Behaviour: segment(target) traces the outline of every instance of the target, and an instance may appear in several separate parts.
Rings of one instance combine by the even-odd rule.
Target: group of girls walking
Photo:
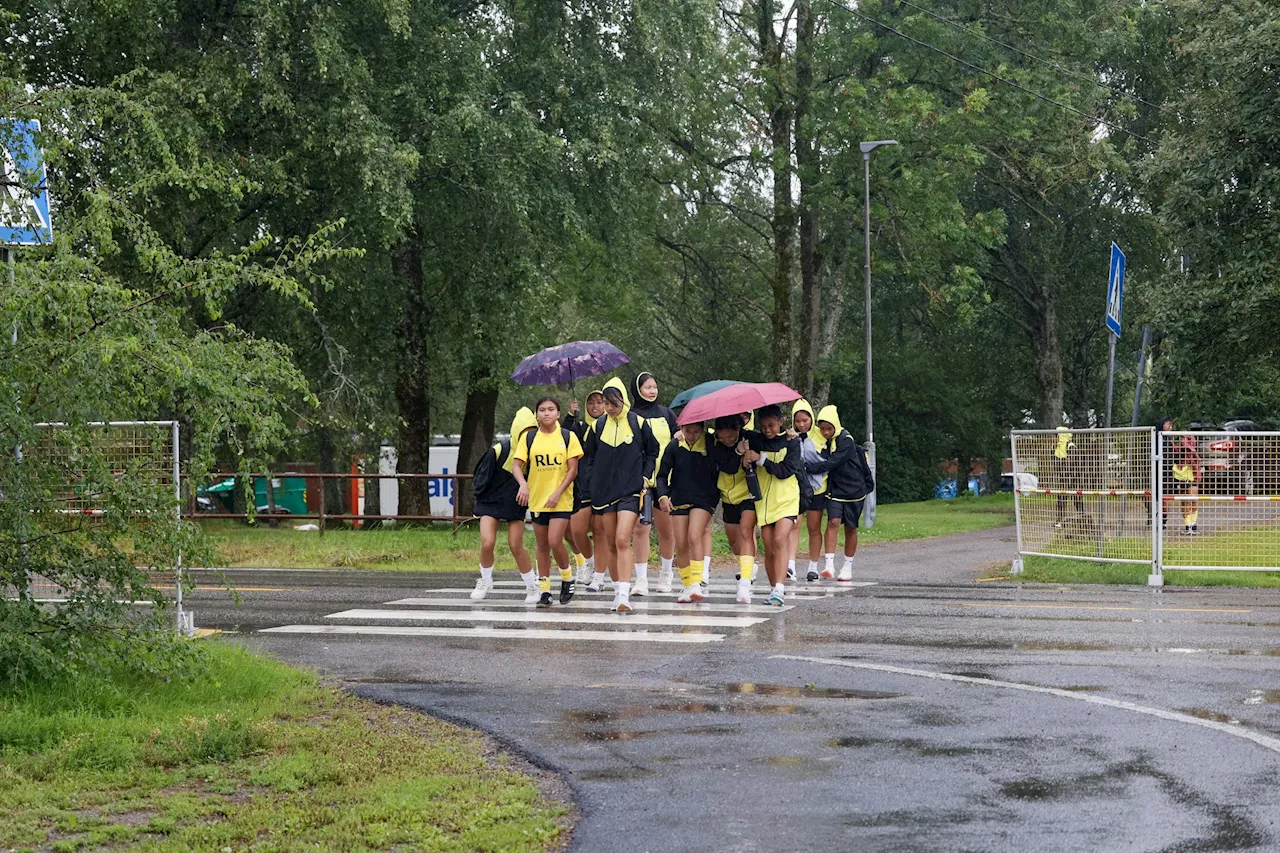
[[[492,590],[495,546],[500,526],[507,524],[508,544],[526,588],[526,602],[551,608],[551,560],[560,572],[559,602],[569,603],[582,583],[589,592],[604,591],[606,574],[612,581],[614,612],[630,612],[632,598],[650,595],[648,572],[651,532],[656,528],[661,563],[654,591],[672,592],[677,568],[682,586],[677,602],[695,603],[708,595],[713,516],[719,504],[729,544],[737,560],[737,602],[751,604],[753,578],[759,573],[757,531],[762,542],[770,605],[783,606],[787,582],[795,580],[801,516],[810,536],[807,581],[851,581],[858,523],[866,495],[875,488],[864,450],[841,425],[836,407],[828,404],[816,416],[803,399],[792,405],[790,429],[779,406],[716,419],[710,432],[702,422],[678,426],[673,410],[658,403],[658,385],[652,374],[640,373],[629,388],[616,378],[586,397],[584,419],[575,400],[566,415],[554,397],[539,398],[533,411],[521,407],[513,420],[510,437],[489,449],[474,471],[475,511],[481,526],[480,577],[470,598],[481,601]],[[535,529],[535,563],[531,564],[523,543],[526,511]],[[845,528],[844,563],[837,577],[834,561],[840,527]]]

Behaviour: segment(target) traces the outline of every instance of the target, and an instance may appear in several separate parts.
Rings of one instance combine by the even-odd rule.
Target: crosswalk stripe
[[[689,613],[756,613],[769,614],[794,609],[794,605],[788,604],[780,608],[765,604],[746,605],[702,602],[686,604],[678,604],[674,602],[649,602],[642,599],[632,599],[631,604],[634,611],[667,611]],[[534,606],[520,601],[487,599],[480,601],[473,601],[466,598],[429,597],[425,598],[407,598],[386,602],[387,606],[464,607],[528,608]],[[567,605],[559,605],[567,610],[611,610],[612,600],[594,600],[577,597]]]
[[[497,622],[576,624],[591,624],[708,627],[747,627],[767,621],[766,617],[741,617],[688,615],[663,615],[640,613],[623,614],[603,613],[599,614],[546,611],[520,612],[488,612],[384,610],[378,609],[353,609],[326,615],[326,619]]]
[[[854,587],[875,585],[877,582],[830,582],[820,585],[810,585],[801,580],[788,582],[797,590],[805,590],[829,592],[838,592],[847,591]],[[736,590],[737,581],[729,578],[720,579],[716,578],[710,585],[713,590],[720,589],[731,591]],[[494,580],[493,584],[495,589],[502,589],[509,588],[522,590],[526,587],[522,580]],[[755,580],[756,585],[763,585],[768,582],[762,572]],[[559,583],[559,577],[552,577],[552,583]]]
[[[501,628],[493,626],[451,627],[331,625],[316,625],[298,624],[265,629],[261,633],[404,636],[409,637],[462,637],[474,639],[508,639],[522,642],[532,639],[565,640],[582,643],[594,641],[617,642],[640,642],[700,644],[724,641],[726,635],[700,632],[677,633],[672,632],[612,631],[526,628]]]
[[[819,600],[834,597],[826,592],[808,591],[792,592],[788,589],[786,596],[787,601]],[[674,599],[679,596],[679,592],[663,593],[651,591],[648,596],[631,596],[632,601],[643,601],[647,599]],[[733,599],[736,595],[736,589],[717,589],[714,585],[708,594],[709,597],[726,598]],[[524,589],[522,584],[519,589],[495,589],[490,592],[490,596],[499,595],[524,597]],[[449,587],[445,588],[433,588],[426,591],[434,593],[471,593],[471,588]],[[612,601],[612,591],[607,589],[603,592],[598,593],[584,592],[579,586],[579,595],[607,597]],[[753,588],[753,595],[764,598],[768,596],[769,588],[763,584]]]

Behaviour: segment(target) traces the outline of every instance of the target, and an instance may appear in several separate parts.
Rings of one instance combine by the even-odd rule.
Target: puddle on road
[[[732,735],[741,732],[738,726],[725,726],[707,725],[678,729],[652,730],[633,730],[611,729],[602,730],[580,729],[568,729],[563,734],[564,739],[585,742],[617,742],[634,741],[656,736],[676,736],[681,735],[702,736]]]
[[[876,691],[819,687],[815,685],[796,686],[741,682],[726,684],[724,688],[728,693],[811,698],[861,699],[865,700],[899,698],[905,694]]]
[[[1182,713],[1201,719],[1224,723],[1239,724],[1239,720],[1234,718],[1229,715],[1203,708],[1195,707],[1177,709]]]
[[[1107,688],[1102,685],[1069,685],[1058,688],[1065,691],[1076,692],[1095,692],[1104,690]]]
[[[578,781],[627,781],[649,777],[655,775],[655,771],[639,767],[618,767],[579,772],[573,775]]]
[[[652,705],[636,705],[610,709],[566,711],[563,716],[568,722],[587,724],[607,724],[629,719],[635,719],[666,712],[698,714],[745,714],[792,715],[813,714],[811,710],[795,705],[760,705],[744,703],[661,703]]]
[[[809,757],[801,756],[780,755],[754,759],[752,763],[787,769],[800,769],[830,771],[830,766]]]
[[[988,680],[994,680],[994,676],[984,671],[952,671],[945,674],[969,678]]]
[[[989,753],[990,750],[976,747],[932,744],[914,739],[879,739],[851,736],[830,739],[825,743],[829,746],[839,748],[865,748],[875,746],[887,746],[910,750],[924,757],[957,757]]]
[[[1268,690],[1256,689],[1251,691],[1250,697],[1243,700],[1243,703],[1248,705],[1269,704],[1280,704],[1280,690]]]

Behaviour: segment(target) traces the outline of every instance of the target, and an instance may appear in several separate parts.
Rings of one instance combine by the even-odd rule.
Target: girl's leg
[[[550,527],[539,524],[534,524],[536,556],[537,571],[540,580],[549,578],[550,574],[551,548],[550,539]]]
[[[822,521],[823,513],[819,510],[806,512],[806,522],[808,533],[808,552],[810,561],[815,563],[821,558],[823,541],[822,528]]]
[[[659,509],[655,505],[654,518],[654,526],[657,530],[658,536],[659,552],[664,564],[673,559],[675,552],[676,539],[670,513]]]
[[[700,570],[700,565],[704,557],[710,554],[709,545],[712,515],[704,510],[695,508],[690,511],[688,518],[688,531],[689,557],[690,563]]]
[[[551,519],[548,528],[552,554],[562,574],[569,570],[569,557],[565,542],[570,523],[570,519]]]
[[[632,537],[640,529],[637,524],[638,514],[628,511],[621,511],[614,513],[616,530],[614,540],[616,544],[616,567],[615,580],[623,582],[630,582],[634,565],[635,552],[632,545]]]
[[[789,568],[796,559],[799,552],[799,541],[800,525],[793,525],[788,538],[787,556]]]
[[[589,559],[594,556],[593,544],[591,536],[592,518],[593,514],[590,506],[575,512],[571,518],[571,537],[576,552]]]
[[[494,566],[495,560],[495,549],[499,520],[489,516],[483,516],[479,518],[480,540],[480,564],[482,569],[487,568],[491,570]]]
[[[523,521],[508,522],[508,545],[519,571],[523,575],[531,571],[532,567],[528,553],[524,545],[524,537],[525,529]]]
[[[1197,524],[1198,520],[1198,502],[1194,501],[1182,501],[1182,513],[1184,524],[1189,528]],[[1198,486],[1192,485],[1187,488],[1187,496],[1198,496]]]
[[[598,516],[599,528],[599,541],[602,550],[606,550],[606,557],[605,568],[609,573],[611,579],[615,582],[620,580],[620,568],[616,540],[616,535],[618,513],[606,513]],[[627,569],[628,580],[630,575],[630,565]]]
[[[647,564],[650,556],[652,525],[637,524],[634,529],[632,548],[635,562]],[[654,514],[656,520],[657,512],[656,508]]]
[[[845,540],[843,553],[846,561],[850,560],[855,556],[858,544],[858,528],[854,527],[844,526]]]
[[[676,563],[682,570],[690,564],[691,545],[690,538],[690,520],[688,515],[682,516],[669,516],[675,543]]]
[[[724,528],[730,549],[735,558],[740,554],[739,548],[740,532],[740,524],[731,524],[725,523]]]

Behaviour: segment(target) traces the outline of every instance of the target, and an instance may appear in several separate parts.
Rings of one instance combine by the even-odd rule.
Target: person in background
[[[811,583],[819,580],[818,562],[822,552],[823,540],[822,519],[827,507],[827,487],[828,475],[824,473],[806,473],[812,493],[804,510],[805,520],[808,536],[808,552],[809,558],[806,580]],[[823,460],[817,444],[810,436],[815,424],[814,412],[809,403],[802,399],[795,402],[792,409],[792,426],[801,444],[801,455],[806,464],[806,468]],[[799,524],[793,530],[788,567],[788,580],[796,579],[795,566],[799,543]]]
[[[672,519],[677,561],[684,589],[676,600],[680,603],[697,602],[704,597],[702,582],[705,536],[720,497],[718,483],[719,469],[708,453],[705,424],[698,422],[685,425],[662,456],[655,484],[659,508],[669,513]]]
[[[507,524],[508,544],[526,588],[526,603],[536,603],[540,596],[538,581],[523,543],[526,507],[518,502],[519,485],[511,473],[514,461],[511,451],[513,443],[523,443],[528,432],[537,428],[536,415],[527,407],[520,407],[511,424],[510,437],[497,443],[488,449],[477,465],[473,474],[475,500],[474,513],[479,518],[480,534],[480,578],[470,596],[472,600],[483,600],[492,589],[497,532],[501,524]]]
[[[1175,501],[1179,504],[1184,525],[1182,533],[1189,536],[1198,535],[1198,504],[1199,484],[1202,479],[1202,464],[1195,436],[1185,435],[1178,437],[1170,437],[1165,447],[1164,455],[1167,472],[1163,480],[1162,525],[1167,522],[1168,504]],[[1170,432],[1173,428],[1172,420],[1167,418],[1161,422],[1161,432]],[[1177,497],[1190,498],[1177,501]]]
[[[528,506],[534,526],[540,595],[537,607],[551,607],[550,565],[553,554],[560,572],[561,584],[559,599],[566,605],[575,595],[575,580],[564,543],[575,504],[573,486],[584,451],[575,433],[559,426],[560,406],[555,398],[543,397],[536,404],[538,430],[515,444],[512,473],[519,485],[517,501]]]
[[[1067,496],[1061,492],[1072,492],[1072,504],[1078,516],[1083,519],[1088,519],[1083,496],[1073,493],[1083,487],[1080,469],[1080,460],[1073,434],[1067,426],[1059,426],[1056,431],[1056,440],[1053,451],[1050,468],[1053,474],[1050,480],[1050,488],[1059,491],[1055,502],[1056,506],[1054,528],[1062,529],[1066,521],[1066,510]]]
[[[827,580],[834,576],[834,559],[840,526],[844,527],[845,537],[843,565],[836,579],[841,582],[852,582],[852,566],[858,543],[858,525],[866,498],[875,488],[874,478],[870,470],[865,451],[842,426],[836,405],[826,405],[818,414],[818,427],[825,440],[821,452],[823,460],[808,466],[808,474],[827,474],[827,510],[828,522],[825,540],[825,565],[820,577]]]
[[[607,383],[603,391],[605,411],[588,435],[588,446],[586,450],[588,487],[592,498],[593,513],[601,519],[597,541],[597,557],[606,556],[606,566],[612,575],[615,595],[612,608],[617,613],[629,613],[633,560],[632,539],[640,512],[640,501],[647,484],[654,476],[659,452],[658,444],[647,423],[630,411],[622,389]]]
[[[765,568],[771,588],[768,604],[780,607],[784,604],[786,572],[792,531],[799,515],[801,491],[798,476],[804,472],[799,438],[792,439],[783,433],[783,412],[776,404],[759,409],[757,420],[760,430],[739,443],[742,463],[756,466],[761,498],[756,501],[757,518],[763,538],[766,554]],[[743,585],[749,598],[749,581],[739,580],[739,601],[743,596]]]
[[[574,548],[574,559],[577,569],[576,583],[587,587],[595,576],[595,560],[593,540],[593,519],[588,486],[584,477],[579,477],[574,483],[575,507],[570,522],[570,541]],[[578,418],[580,408],[577,399],[570,402],[569,411],[563,421],[563,426],[574,432],[585,449],[587,435],[597,419],[604,413],[603,390],[594,390],[586,397],[586,418]]]
[[[750,604],[750,583],[753,573],[756,554],[756,505],[750,491],[738,448],[743,438],[743,419],[739,416],[718,417],[715,422],[715,441],[709,452],[718,469],[718,484],[722,506],[722,517],[728,541],[739,565],[738,603]]]
[[[633,398],[632,411],[648,425],[661,449],[660,454],[665,453],[677,429],[677,420],[671,409],[657,402],[658,388],[656,379],[651,373],[641,372],[636,377],[632,386]],[[659,593],[672,591],[675,541],[670,514],[655,506],[652,527],[657,529],[661,563],[656,589]],[[649,594],[647,574],[650,549],[650,526],[642,523],[636,526],[634,547],[635,579],[632,594],[642,596]]]

